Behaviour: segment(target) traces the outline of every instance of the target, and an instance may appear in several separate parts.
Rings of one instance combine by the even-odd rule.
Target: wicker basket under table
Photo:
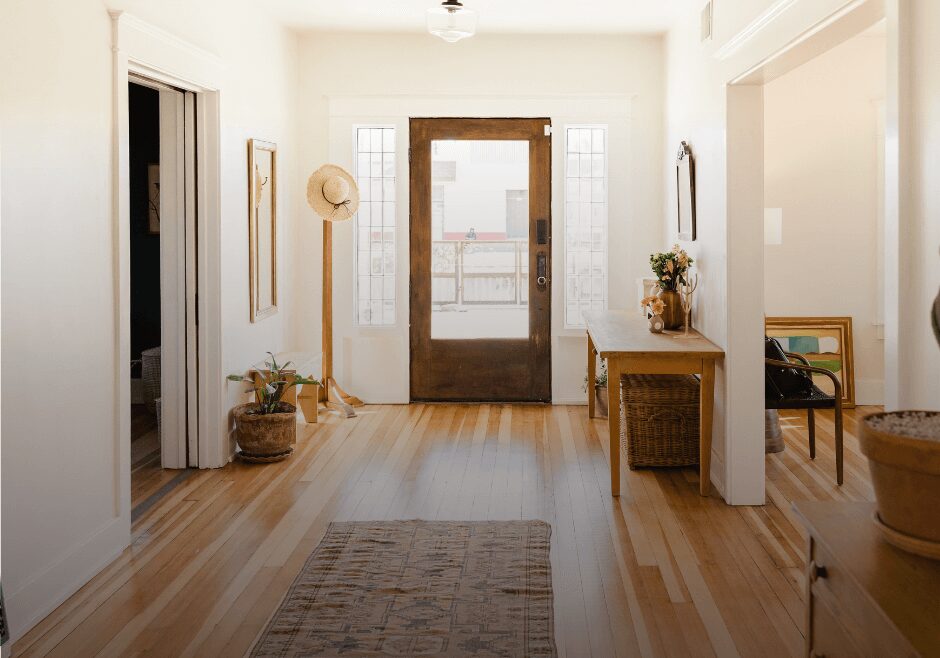
[[[700,384],[698,379],[691,375],[623,375],[621,382],[621,450],[626,455],[628,466],[632,470],[638,467],[667,467],[695,465],[699,463]]]

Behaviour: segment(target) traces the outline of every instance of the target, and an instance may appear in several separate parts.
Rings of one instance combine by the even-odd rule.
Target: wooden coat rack
[[[322,308],[322,381],[323,385],[320,390],[320,399],[327,407],[335,409],[344,414],[347,418],[357,416],[353,407],[362,406],[363,402],[358,398],[347,393],[338,385],[333,376],[332,296],[332,221],[323,220],[323,285]]]

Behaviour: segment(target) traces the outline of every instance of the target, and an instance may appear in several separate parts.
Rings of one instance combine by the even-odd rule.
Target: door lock
[[[547,272],[547,259],[546,254],[543,252],[537,254],[536,265],[537,284],[540,289],[544,289],[546,286],[548,281]]]

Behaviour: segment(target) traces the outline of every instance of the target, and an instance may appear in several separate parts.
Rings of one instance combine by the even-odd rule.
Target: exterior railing
[[[436,305],[455,305],[528,306],[528,240],[432,240],[432,303]]]

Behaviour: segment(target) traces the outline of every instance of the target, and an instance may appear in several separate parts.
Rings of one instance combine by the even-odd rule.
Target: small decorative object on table
[[[292,445],[296,438],[296,407],[282,400],[286,391],[297,385],[320,385],[318,380],[289,373],[290,361],[279,366],[273,354],[269,352],[270,360],[265,362],[266,376],[257,380],[253,377],[234,374],[228,376],[228,380],[249,383],[256,396],[256,402],[240,405],[233,409],[237,441],[240,449],[237,456],[246,461],[266,463],[286,459],[293,451]]]
[[[691,324],[691,317],[693,294],[697,287],[698,281],[698,275],[696,274],[691,277],[686,277],[685,282],[681,283],[679,287],[682,308],[685,316],[684,325],[684,334],[688,337]]]
[[[666,303],[656,295],[651,295],[641,299],[641,305],[645,312],[649,323],[649,330],[653,333],[661,333],[665,327],[663,313],[666,307]]]
[[[694,260],[682,249],[676,244],[671,252],[652,254],[650,258],[650,265],[656,276],[660,291],[658,297],[666,305],[662,314],[665,328],[672,330],[679,328],[683,323],[682,300],[679,292],[680,286],[687,283],[686,278],[688,271]]]

